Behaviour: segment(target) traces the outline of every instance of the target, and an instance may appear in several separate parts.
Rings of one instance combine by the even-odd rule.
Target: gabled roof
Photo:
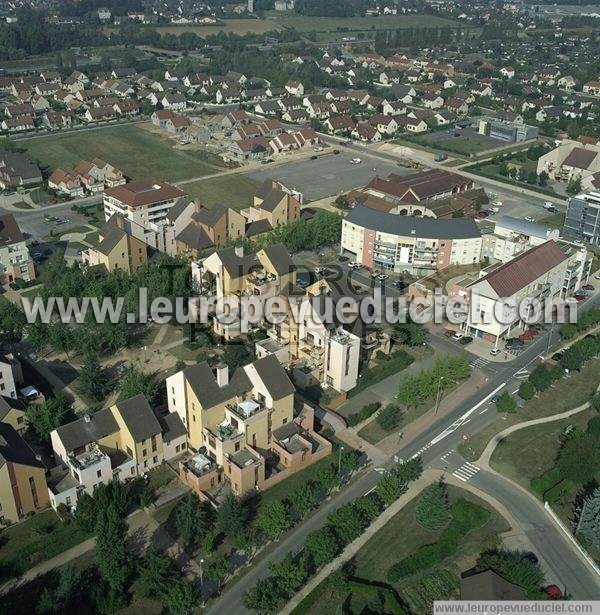
[[[19,411],[25,412],[25,407],[21,401],[13,398],[4,396],[0,396],[0,421],[5,418],[12,409],[21,410]]]
[[[11,425],[0,422],[0,468],[6,463],[13,463],[35,467],[43,469],[45,468],[44,464],[36,458],[35,453]]]
[[[588,169],[598,154],[598,152],[593,150],[587,150],[576,146],[570,153],[564,161],[562,165],[580,169]]]
[[[55,429],[67,453],[91,443],[96,442],[110,434],[115,433],[120,429],[110,409],[104,409],[86,417],[81,418],[61,426]]]
[[[20,229],[13,215],[11,214],[7,214],[0,216],[0,247],[8,246],[17,243],[23,242],[24,238]]]
[[[140,442],[149,438],[154,435],[161,433],[161,427],[148,402],[143,394],[138,395],[125,401],[117,402],[116,406],[127,428],[136,442]]]
[[[147,205],[161,201],[183,197],[185,192],[174,186],[153,178],[147,179],[129,183],[105,190],[105,195],[109,196],[116,199],[121,202],[134,207]]]
[[[295,265],[286,247],[281,244],[274,244],[264,248],[264,251],[267,257],[275,269],[276,273],[279,275],[284,275],[290,273],[296,269]]]
[[[555,241],[551,240],[520,254],[515,258],[499,267],[473,283],[469,286],[478,285],[483,282],[487,282],[499,297],[510,297],[531,283],[568,258]]]
[[[267,355],[267,356],[252,363],[260,378],[267,388],[271,396],[275,401],[294,393],[295,389],[284,369],[275,355]]]

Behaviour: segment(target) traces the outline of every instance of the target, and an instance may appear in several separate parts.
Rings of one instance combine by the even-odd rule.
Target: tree
[[[515,584],[524,589],[529,599],[539,599],[544,595],[541,589],[545,584],[545,578],[539,563],[516,552],[502,551],[495,550],[482,553],[477,560],[475,570],[481,572],[488,570],[492,570],[508,581]]]
[[[249,349],[243,344],[229,344],[224,347],[223,356],[223,360],[227,365],[231,373],[238,368],[248,364],[252,359],[252,355]]]
[[[27,418],[30,425],[34,430],[41,441],[45,442],[49,441],[51,432],[72,419],[72,414],[71,405],[68,399],[64,395],[60,394],[53,398],[49,398],[40,404],[32,404],[27,407]]]
[[[94,531],[96,522],[97,513],[96,502],[90,495],[84,492],[77,500],[77,506],[75,510],[74,517],[77,524],[80,528],[86,532],[91,533]]]
[[[344,449],[341,453],[340,462],[340,466],[342,471],[346,474],[350,474],[356,471],[360,466],[360,454],[358,450],[352,449]]]
[[[380,411],[376,418],[377,423],[386,431],[390,431],[398,427],[401,422],[401,409],[397,406],[393,404],[389,404]]]
[[[587,426],[587,432],[591,435],[595,437],[600,439],[600,416],[594,416],[588,421]]]
[[[594,480],[600,470],[600,448],[598,445],[598,440],[593,434],[585,434],[585,435],[571,439],[565,442],[559,454],[558,461],[558,466],[564,479],[572,480],[575,484],[584,485]]]
[[[569,180],[566,190],[567,194],[571,196],[578,195],[581,191],[581,177],[578,175]]]
[[[22,337],[26,322],[24,313],[14,304],[4,297],[0,297],[0,348],[4,345],[12,345],[18,343]]]
[[[545,187],[548,183],[549,177],[548,173],[546,171],[542,171],[538,176],[538,183],[541,187]]]
[[[278,609],[282,597],[276,580],[272,578],[266,579],[259,579],[255,587],[244,595],[243,600],[244,605],[247,609],[255,611],[262,614],[267,614],[275,613]]]
[[[200,502],[198,498],[192,493],[188,493],[184,498],[179,501],[173,512],[174,518],[173,524],[178,538],[187,549],[194,548],[211,529],[214,521],[214,511],[208,502]]]
[[[332,527],[342,545],[348,544],[358,537],[362,533],[364,526],[363,521],[354,508],[352,504],[345,504],[328,515],[327,520],[327,524]]]
[[[171,615],[191,615],[197,611],[198,605],[200,598],[198,590],[190,583],[184,579],[180,579],[175,583],[170,585],[166,594],[163,598],[163,604]]]
[[[399,342],[407,345],[411,347],[421,346],[427,342],[428,335],[426,329],[421,325],[410,321],[405,323],[399,323],[394,326],[394,330],[396,338]]]
[[[80,385],[83,393],[88,396],[97,401],[103,400],[108,391],[108,381],[100,365],[97,354],[93,353],[86,354],[85,362],[80,371],[79,378]]]
[[[535,388],[533,384],[527,380],[521,383],[519,387],[518,394],[520,398],[526,401],[533,399],[535,395]]]
[[[241,502],[232,494],[228,494],[217,512],[217,528],[229,538],[234,539],[242,534],[245,528],[247,517],[247,510]]]
[[[143,562],[140,569],[140,575],[149,594],[152,597],[163,599],[168,590],[169,586],[177,582],[180,578],[180,572],[173,560],[167,555],[155,550],[150,550]]]
[[[127,525],[124,517],[120,514],[117,506],[113,504],[99,508],[96,529],[95,561],[101,576],[107,584],[112,595],[118,599],[124,597],[126,586],[130,573],[130,561],[126,546],[127,532]]]
[[[304,517],[313,507],[315,500],[315,491],[313,486],[307,481],[296,486],[287,497],[287,499],[292,509],[297,513],[300,518]]]
[[[540,364],[532,371],[529,377],[529,382],[534,386],[536,390],[541,392],[544,391],[550,387],[553,381],[552,375],[548,369],[542,364]]]
[[[331,464],[319,468],[314,476],[315,484],[320,491],[326,494],[330,492],[338,483],[338,478]]]
[[[332,561],[338,553],[340,546],[336,534],[330,526],[326,526],[310,533],[305,540],[304,549],[307,554],[312,560],[314,565],[318,568]]]
[[[223,556],[217,556],[206,564],[205,569],[205,573],[208,578],[217,584],[220,589],[222,579],[229,573],[229,563],[227,557]]]
[[[378,517],[381,511],[381,503],[376,496],[374,497],[370,494],[358,498],[354,503],[355,509],[362,518],[365,526],[370,524],[374,519]]]
[[[275,579],[277,584],[282,592],[289,595],[295,593],[303,584],[307,575],[305,562],[303,558],[294,558],[289,552],[280,562],[270,565],[269,570]]]
[[[504,391],[496,403],[496,408],[498,412],[511,413],[515,412],[517,409],[517,403],[514,397],[510,395],[507,391]]]
[[[67,613],[73,611],[73,604],[77,599],[82,589],[82,577],[81,572],[77,571],[72,565],[68,565],[60,569],[60,573],[58,585],[52,588],[46,587],[41,595],[40,600],[37,606],[37,612],[42,614]]]
[[[581,507],[577,529],[577,533],[581,534],[586,540],[596,548],[600,548],[600,487],[597,487],[594,491],[585,498]]]
[[[70,352],[75,346],[75,337],[71,325],[58,321],[51,324],[49,328],[49,342],[51,347],[58,353],[65,353],[68,358]]]
[[[155,404],[159,389],[158,383],[155,379],[153,374],[148,374],[140,370],[133,365],[127,367],[119,385],[119,400],[127,400],[140,394],[144,395],[151,405]]]
[[[450,517],[450,507],[448,502],[447,489],[443,482],[439,481],[430,485],[424,489],[419,499],[416,510],[416,518],[420,525],[427,529],[434,531],[439,529],[447,523]]]
[[[285,505],[280,501],[274,501],[264,507],[258,517],[257,522],[258,527],[271,538],[277,538],[289,525],[289,517]]]

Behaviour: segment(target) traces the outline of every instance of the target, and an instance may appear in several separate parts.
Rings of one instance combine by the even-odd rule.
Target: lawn
[[[436,149],[443,150],[461,155],[468,156],[475,155],[499,146],[491,142],[489,138],[480,135],[472,136],[464,136],[454,137],[435,132],[428,135],[410,137],[411,140],[431,148]],[[499,142],[500,146],[503,143]]]
[[[11,205],[17,209],[24,210],[30,210],[34,208],[28,203],[24,201],[19,201],[17,202],[13,202]]]
[[[215,172],[215,168],[206,163],[208,155],[211,164],[222,167],[220,160],[204,152],[191,150],[185,152],[173,148],[170,141],[166,138],[146,130],[137,125],[132,124],[70,133],[57,133],[41,138],[19,141],[34,160],[51,171],[58,167],[71,167],[81,160],[90,160],[95,157],[101,158],[121,169],[130,179],[141,179],[151,176],[167,181],[175,182],[207,175]]]
[[[529,489],[531,479],[539,476],[554,466],[557,454],[561,445],[559,437],[569,425],[585,429],[589,419],[597,414],[595,410],[590,408],[563,420],[532,426],[515,432],[502,440],[495,449],[490,461],[492,468]]]
[[[252,205],[254,195],[256,190],[261,183],[242,174],[235,173],[219,177],[216,177],[184,184],[182,187],[192,198],[199,198],[202,204],[207,207],[213,207],[219,204],[238,210]]]
[[[565,213],[560,212],[548,216],[541,219],[537,222],[544,224],[553,228],[556,228],[562,231],[565,219]]]
[[[443,530],[433,531],[427,530],[417,523],[415,514],[418,498],[415,498],[401,510],[360,549],[353,560],[352,576],[369,581],[387,584],[387,573],[390,567],[401,559],[415,552],[419,547],[434,542],[441,534]],[[442,562],[443,570],[447,576],[454,577],[455,587],[445,599],[458,596],[456,591],[460,574],[472,566],[480,552],[482,543],[493,540],[495,536],[510,529],[508,524],[501,515],[480,499],[468,492],[450,485],[448,491],[450,503],[460,498],[473,502],[492,511],[491,516],[484,526],[467,534],[458,553]],[[337,612],[337,606],[343,601],[332,591],[327,578],[293,611],[294,615],[307,614],[315,615]],[[420,584],[423,575],[419,574],[396,582],[393,586],[402,599],[410,603],[413,594]],[[440,566],[425,572],[442,571]]]
[[[29,568],[41,562],[51,558],[76,545],[90,537],[74,523],[62,523],[53,510],[49,509],[34,515],[20,523],[3,530],[0,534],[0,579],[17,576]]]
[[[394,433],[394,430],[386,431],[381,427],[375,418],[374,418],[358,432],[358,436],[362,438],[371,444],[376,444],[386,437]],[[400,424],[396,430],[396,431],[400,431]]]
[[[192,32],[202,37],[211,35],[215,35],[220,32],[232,33],[237,35],[254,34],[261,34],[281,29],[281,25],[271,20],[239,19],[233,19],[229,20],[223,20],[222,23],[211,25],[170,25],[160,26],[153,28],[162,34],[173,34],[178,36],[185,32]]]
[[[600,358],[592,359],[580,372],[572,372],[569,376],[558,381],[549,389],[527,403],[514,414],[504,415],[498,414],[496,420],[484,430],[473,436],[466,442],[462,443],[459,448],[459,452],[469,461],[474,461],[479,458],[488,442],[500,431],[512,425],[536,418],[559,414],[574,408],[588,401],[594,393],[600,379]]]

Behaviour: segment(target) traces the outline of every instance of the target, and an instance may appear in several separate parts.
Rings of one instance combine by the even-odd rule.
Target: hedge
[[[532,490],[541,497],[546,492],[559,483],[562,478],[560,469],[556,466],[537,477],[532,479],[530,485]]]
[[[381,406],[380,402],[372,402],[372,403],[365,405],[359,412],[352,414],[348,417],[347,422],[349,426],[354,426],[360,423],[368,418],[374,414]]]
[[[467,533],[484,525],[490,517],[490,511],[463,499],[459,499],[452,506],[451,510],[452,520],[436,542],[421,547],[417,551],[393,565],[388,572],[387,577],[388,582],[395,582],[402,578],[424,570],[438,564],[455,553],[460,546],[463,538]]]
[[[567,479],[563,479],[557,484],[553,487],[544,493],[544,500],[550,504],[555,503],[561,496],[570,491],[574,484],[571,480]]]
[[[397,594],[393,588],[371,583],[363,580],[353,579],[355,580],[349,580],[348,585],[352,593],[356,592],[366,597],[375,601],[381,596],[385,604],[393,615],[409,615],[409,611],[405,608]]]

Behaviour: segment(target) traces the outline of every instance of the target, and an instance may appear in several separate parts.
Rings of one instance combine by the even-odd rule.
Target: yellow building
[[[241,211],[241,213],[249,223],[265,220],[269,224],[271,228],[261,230],[271,230],[280,226],[288,224],[300,218],[300,209],[301,205],[300,200],[277,181],[272,180],[264,182],[255,195],[252,206]]]
[[[23,439],[11,425],[0,422],[0,521],[15,523],[24,518],[27,514],[44,509],[49,506],[49,495],[45,476],[46,468]]]
[[[27,425],[25,408],[21,401],[8,397],[1,396],[0,399],[0,421],[10,425],[18,432],[23,431]]]
[[[99,240],[98,245],[83,252],[82,258],[85,263],[91,266],[101,265],[108,271],[122,270],[130,274],[134,273],[139,267],[147,262],[147,248],[146,244],[126,231],[123,218],[116,214],[99,230]]]

